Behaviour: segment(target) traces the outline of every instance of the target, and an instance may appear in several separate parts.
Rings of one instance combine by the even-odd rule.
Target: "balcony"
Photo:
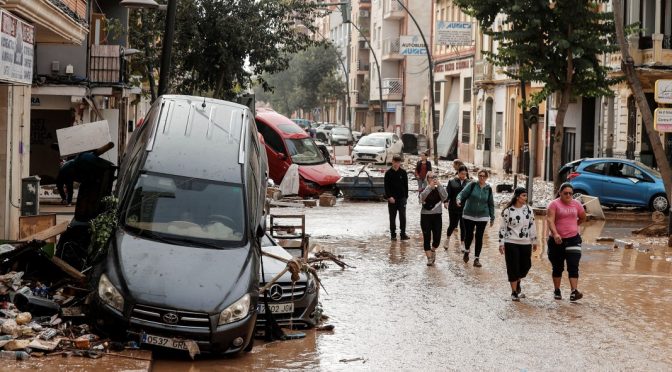
[[[402,20],[405,16],[405,12],[402,6],[398,2],[397,0],[384,0],[383,18],[386,20]],[[407,0],[401,0],[405,2]]]
[[[474,84],[483,83],[487,83],[492,82],[493,78],[493,66],[489,61],[485,60],[480,60],[475,63],[474,68]]]
[[[403,87],[403,79],[395,78],[383,78],[382,81],[382,90],[383,100],[395,100],[397,101],[402,99]]]
[[[359,60],[357,62],[357,73],[360,74],[365,74],[369,71],[370,67],[370,65],[368,62]]]
[[[91,82],[100,83],[116,83],[120,82],[120,72],[121,66],[120,45],[92,45],[90,51],[89,78]]]
[[[89,32],[86,16],[87,6],[87,0],[5,0],[3,8],[34,24],[36,31],[36,42],[41,43],[55,43],[82,44]]]
[[[388,39],[383,39],[383,46],[382,61],[396,61],[403,60],[404,56],[400,54],[400,38],[392,38]]]
[[[359,92],[354,92],[354,99],[352,100],[352,104],[354,108],[368,108],[369,102],[368,97],[367,97]]]
[[[635,35],[630,37],[628,41],[629,45],[630,53],[634,60],[636,66],[664,67],[668,67],[672,66],[672,35],[654,34],[653,35],[643,36],[639,37]],[[621,58],[620,52],[616,52],[608,56],[607,64],[611,67],[620,70]]]

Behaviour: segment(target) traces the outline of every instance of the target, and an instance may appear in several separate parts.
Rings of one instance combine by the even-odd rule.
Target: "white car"
[[[352,153],[353,161],[358,162],[391,163],[394,156],[397,155],[401,156],[403,149],[403,143],[396,134],[387,132],[379,132],[364,136],[359,140]]]

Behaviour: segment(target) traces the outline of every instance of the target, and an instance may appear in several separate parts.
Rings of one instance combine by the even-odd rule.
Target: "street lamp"
[[[159,80],[159,86],[157,95],[160,96],[166,93],[168,86],[170,77],[172,46],[174,38],[174,34],[176,15],[177,0],[168,0],[166,9],[167,11],[164,35],[162,42],[162,50]],[[154,0],[123,0],[119,3],[125,7],[137,9],[164,9]]]
[[[433,151],[435,164],[438,164],[438,147],[437,143],[438,135],[438,130],[435,118],[434,84],[433,65],[431,53],[430,49],[423,32],[421,28],[412,13],[408,9],[402,0],[397,0],[398,4],[406,11],[414,23],[419,32],[425,46],[428,62],[430,83],[429,81],[430,117],[433,136],[432,135],[434,148]]]

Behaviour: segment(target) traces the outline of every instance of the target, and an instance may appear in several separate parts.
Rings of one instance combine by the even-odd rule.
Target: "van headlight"
[[[307,293],[312,294],[316,292],[317,290],[317,284],[315,279],[311,278],[310,277],[307,283]]]
[[[383,154],[387,151],[385,150],[382,150],[378,151],[378,154]]]
[[[98,290],[98,295],[102,302],[115,309],[123,313],[124,303],[124,299],[118,289],[113,285],[105,274],[102,274],[99,281]]]
[[[246,294],[238,300],[221,312],[219,318],[218,325],[222,325],[238,321],[244,318],[249,312],[251,299],[249,294]]]

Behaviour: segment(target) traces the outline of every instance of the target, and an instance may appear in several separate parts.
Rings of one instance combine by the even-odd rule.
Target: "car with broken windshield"
[[[260,143],[251,111],[247,107],[224,101],[185,96],[163,96],[153,104],[142,127],[134,133],[121,166],[117,183],[119,200],[118,227],[113,231],[105,261],[96,269],[96,325],[114,336],[134,338],[147,346],[189,350],[231,354],[251,349],[259,291],[260,239],[264,230],[264,207],[266,179],[266,155]]]

